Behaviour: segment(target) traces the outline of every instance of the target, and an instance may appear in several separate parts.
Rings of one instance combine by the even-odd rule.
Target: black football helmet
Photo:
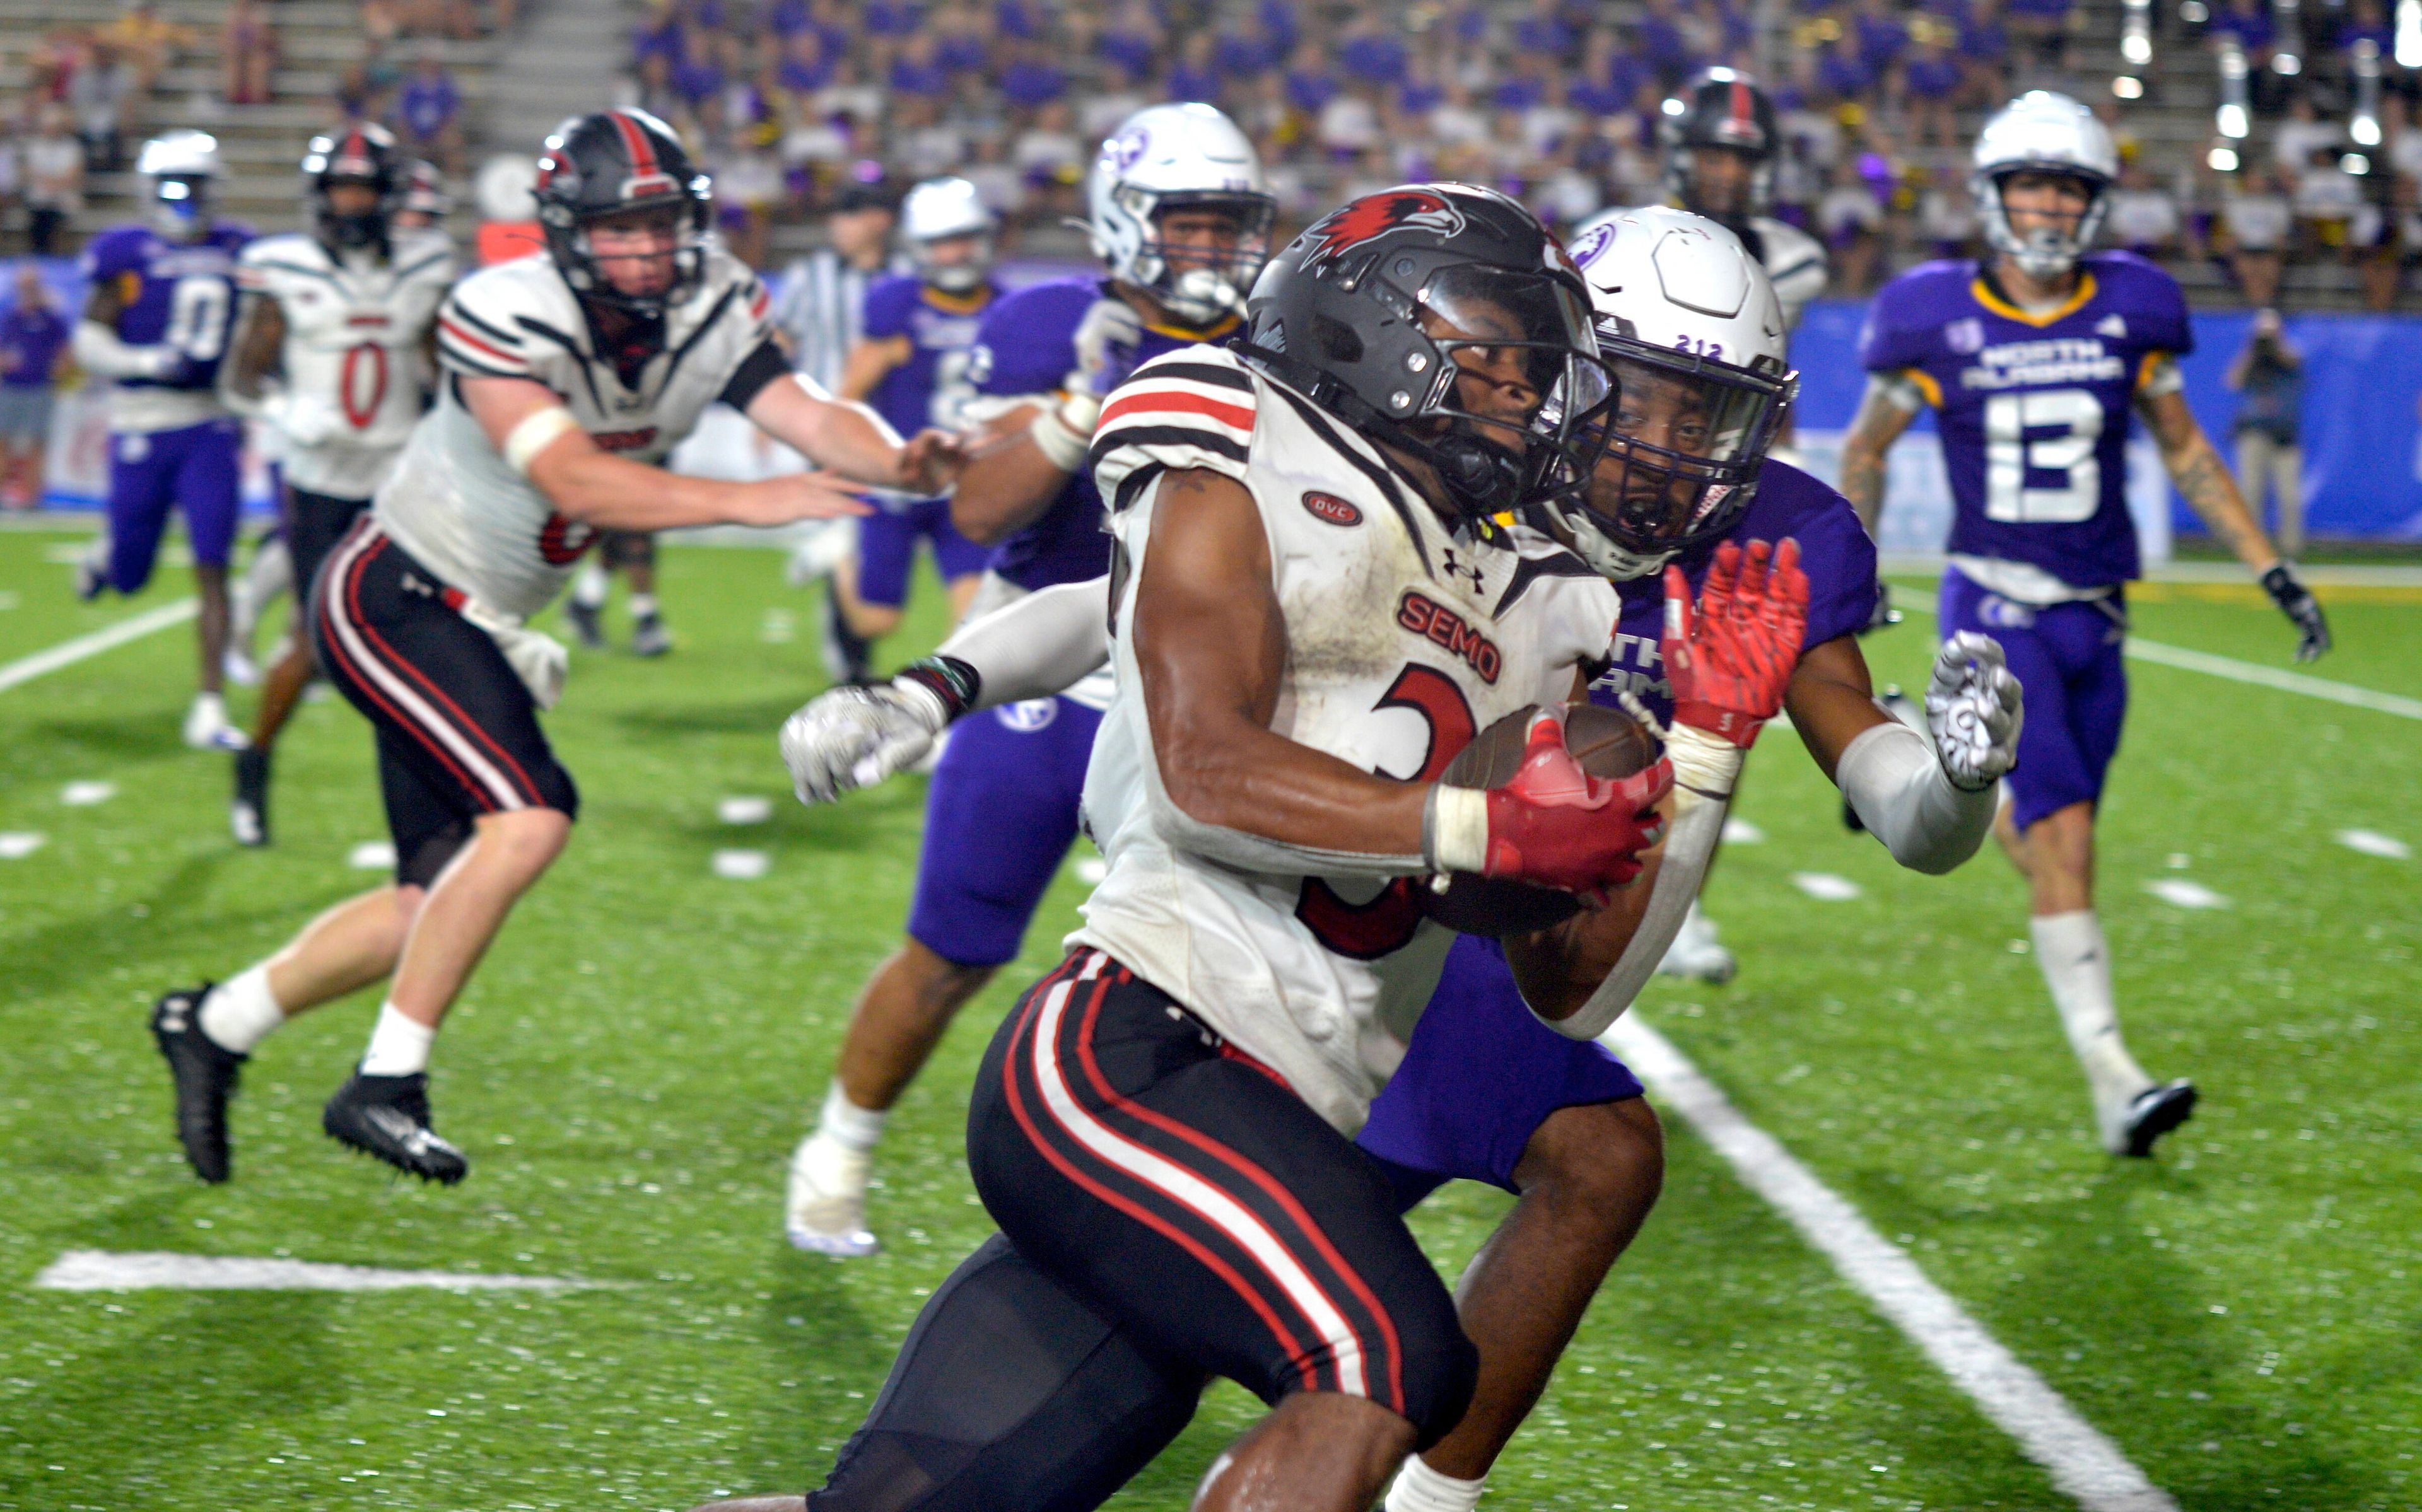
[[[301,164],[315,233],[324,244],[338,251],[370,248],[385,252],[392,214],[401,205],[410,165],[391,132],[374,122],[355,122],[340,133],[314,136]],[[361,213],[340,214],[330,206],[329,190],[339,184],[366,185],[377,191],[376,208]]]
[[[710,178],[693,164],[673,131],[654,116],[634,108],[620,108],[567,119],[543,143],[533,192],[545,244],[567,283],[584,298],[655,320],[680,302],[702,276],[712,210]],[[668,207],[677,212],[679,228],[673,284],[661,293],[633,296],[617,289],[599,267],[589,242],[589,227],[603,219],[631,211]]]
[[[1781,141],[1774,107],[1766,93],[1749,77],[1726,67],[1702,72],[1664,103],[1660,119],[1666,195],[1675,206],[1738,228],[1770,204],[1774,165]],[[1701,152],[1709,148],[1739,154],[1750,162],[1751,171],[1747,195],[1737,203],[1718,204],[1700,179]]]
[[[1461,184],[1417,184],[1362,195],[1313,225],[1269,261],[1249,297],[1247,359],[1360,429],[1434,466],[1457,507],[1476,516],[1514,509],[1587,480],[1594,457],[1581,454],[1581,437],[1595,436],[1612,387],[1592,330],[1588,288],[1561,245],[1528,210],[1495,191]],[[1476,413],[1456,402],[1466,353],[1486,362],[1515,361],[1533,399],[1521,423]]]

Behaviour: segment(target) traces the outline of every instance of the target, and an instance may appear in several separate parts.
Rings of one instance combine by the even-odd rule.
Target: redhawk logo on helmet
[[[1318,223],[1307,233],[1313,243],[1302,261],[1306,272],[1326,266],[1354,249],[1395,231],[1413,230],[1448,238],[1465,230],[1467,223],[1463,213],[1443,196],[1422,190],[1392,190],[1357,198]]]

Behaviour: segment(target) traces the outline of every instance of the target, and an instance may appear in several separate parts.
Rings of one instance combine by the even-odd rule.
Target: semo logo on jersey
[[[1395,621],[1402,628],[1439,646],[1468,664],[1487,684],[1494,685],[1502,669],[1502,651],[1486,634],[1455,611],[1416,589],[1408,589],[1399,600]]]
[[[1407,189],[1366,195],[1333,212],[1304,233],[1313,242],[1300,265],[1307,272],[1315,272],[1357,247],[1402,228],[1429,231],[1442,238],[1455,236],[1466,229],[1467,222],[1460,210],[1439,195],[1423,190]]]

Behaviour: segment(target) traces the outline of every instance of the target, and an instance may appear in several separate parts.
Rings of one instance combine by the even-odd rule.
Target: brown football
[[[1418,886],[1415,894],[1427,916],[1458,932],[1502,937],[1533,932],[1564,922],[1581,910],[1578,898],[1565,892],[1455,872],[1442,890],[1432,883]],[[1624,710],[1584,703],[1567,710],[1566,743],[1583,770],[1595,776],[1620,779],[1641,772],[1659,758],[1661,744],[1654,732]],[[1520,760],[1533,709],[1524,709],[1499,720],[1482,731],[1450,764],[1439,780],[1451,786],[1486,788],[1501,786],[1512,777]]]

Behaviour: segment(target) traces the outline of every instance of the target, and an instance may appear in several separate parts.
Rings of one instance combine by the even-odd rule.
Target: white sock
[[[634,618],[645,618],[655,615],[659,607],[654,595],[635,593],[629,598],[628,608]]]
[[[358,1068],[362,1075],[405,1076],[426,1071],[436,1030],[408,1018],[390,1002],[384,1003],[368,1048]]]
[[[2092,1085],[2098,1110],[2124,1104],[2154,1083],[2127,1051],[2117,1024],[2108,948],[2095,912],[2085,910],[2031,918],[2034,947],[2073,1051]]]
[[[283,1023],[286,1014],[271,991],[265,960],[215,986],[203,1001],[197,1019],[203,1033],[220,1047],[239,1054],[248,1054],[261,1039]]]
[[[1486,1476],[1467,1480],[1448,1476],[1429,1467],[1417,1454],[1407,1458],[1388,1491],[1383,1504],[1385,1512],[1470,1512],[1477,1504],[1486,1487]]]
[[[879,1142],[889,1116],[888,1111],[864,1110],[850,1101],[837,1077],[830,1084],[820,1116],[816,1136],[861,1156],[872,1152]]]
[[[572,598],[584,608],[595,609],[603,606],[608,595],[610,581],[606,570],[593,559],[584,564],[574,580]]]

